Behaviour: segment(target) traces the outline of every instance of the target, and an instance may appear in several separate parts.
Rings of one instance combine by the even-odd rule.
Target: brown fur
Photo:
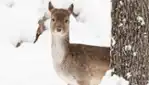
[[[52,50],[53,64],[55,69],[57,73],[67,84],[72,85],[98,85],[100,82],[105,73],[109,68],[109,64],[110,60],[109,61],[110,55],[110,48],[93,46],[80,44],[70,44],[69,41],[69,21],[67,22],[64,21],[69,20],[69,16],[72,12],[72,6],[67,10],[63,9],[59,9],[53,8],[52,4],[50,2],[49,4],[50,6],[49,10],[51,13],[51,25],[52,43]],[[56,32],[57,28],[61,28],[62,31],[60,32]],[[56,33],[59,33],[57,36]],[[53,19],[55,20],[52,20]]]

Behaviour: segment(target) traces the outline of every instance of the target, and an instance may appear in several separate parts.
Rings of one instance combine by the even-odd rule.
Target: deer
[[[48,10],[50,14],[50,28],[51,44],[51,54],[53,63],[53,67],[55,70],[55,71],[60,78],[69,85],[98,85],[101,81],[107,70],[111,68],[109,68],[110,58],[110,48],[108,47],[90,46],[92,45],[79,44],[69,43],[69,25],[70,21],[69,19],[71,14],[74,15],[73,10],[74,6],[73,3],[66,9],[60,8],[56,8],[53,6],[51,1],[49,1],[48,6]]]

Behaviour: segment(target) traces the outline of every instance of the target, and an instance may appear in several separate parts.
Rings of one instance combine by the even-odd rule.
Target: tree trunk
[[[111,54],[111,63],[110,67],[113,68],[114,68],[114,70],[113,74],[117,74],[117,75],[121,76],[127,80],[128,80],[130,85],[145,85],[148,83],[149,75],[149,17],[148,19],[149,13],[149,0],[112,0],[112,24],[112,35]]]

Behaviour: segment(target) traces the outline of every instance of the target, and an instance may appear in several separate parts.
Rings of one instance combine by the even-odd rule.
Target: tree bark
[[[112,0],[112,10],[111,14],[112,20],[112,35],[111,54],[111,63],[110,67],[113,68],[114,68],[114,70],[113,74],[116,74],[123,77],[124,78],[129,81],[129,85],[147,85],[149,78],[149,17],[148,19],[149,13],[149,0]]]

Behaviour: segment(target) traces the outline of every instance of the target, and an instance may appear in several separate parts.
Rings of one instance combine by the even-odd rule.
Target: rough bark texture
[[[129,81],[130,85],[146,85],[148,80],[149,80],[149,17],[149,0],[112,0],[112,35],[111,54],[111,68],[115,68],[114,72],[112,73],[123,77],[127,80]],[[115,43],[112,42],[115,41]]]

